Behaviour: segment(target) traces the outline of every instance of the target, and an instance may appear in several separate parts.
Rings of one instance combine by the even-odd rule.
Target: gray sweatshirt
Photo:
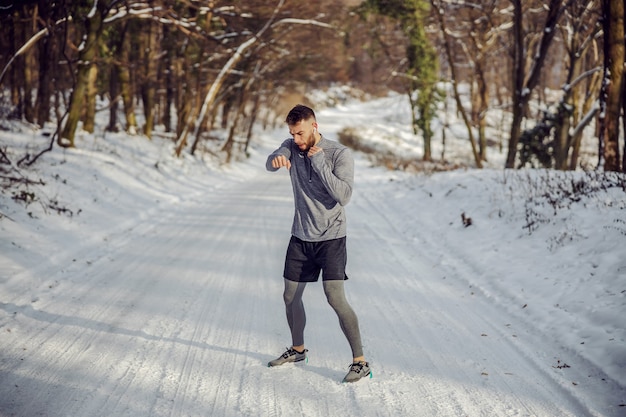
[[[323,137],[316,145],[324,150],[310,158],[298,148],[293,139],[287,139],[267,158],[266,167],[268,171],[277,171],[272,166],[272,160],[279,155],[284,155],[291,163],[290,174],[294,196],[295,211],[292,229],[292,235],[302,240],[315,242],[340,238],[346,236],[346,219],[344,207],[349,201],[351,197],[354,177],[354,163],[352,155],[348,148],[334,141],[328,140]]]

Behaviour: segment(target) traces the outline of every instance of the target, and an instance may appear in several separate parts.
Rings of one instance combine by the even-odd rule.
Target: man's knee
[[[304,290],[305,283],[301,283],[285,279],[285,285],[283,295],[284,304],[288,306],[301,297]]]
[[[347,302],[343,288],[343,281],[336,280],[338,281],[325,281],[324,286],[324,290],[328,303],[335,309],[340,308],[348,303]]]

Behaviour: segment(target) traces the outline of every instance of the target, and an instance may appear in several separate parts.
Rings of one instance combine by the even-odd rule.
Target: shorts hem
[[[348,279],[348,277],[347,275],[339,276],[337,275],[333,275],[329,277],[325,276],[323,276],[323,281],[344,281]]]
[[[290,281],[295,282],[317,282],[319,279],[319,277],[312,278],[312,277],[307,278],[303,278],[299,277],[295,278],[284,276],[283,278]]]

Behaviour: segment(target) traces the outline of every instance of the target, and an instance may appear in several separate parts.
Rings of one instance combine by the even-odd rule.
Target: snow
[[[95,0],[91,10],[90,11],[87,16],[87,19],[92,19],[95,15],[97,13],[98,5],[98,0]]]
[[[490,149],[488,170],[466,168],[425,175],[373,167],[367,156],[356,152],[356,186],[348,211],[348,297],[359,317],[365,350],[374,377],[351,384],[340,383],[351,360],[349,347],[318,283],[306,289],[308,364],[266,368],[267,361],[279,355],[290,341],[282,303],[282,265],[292,218],[291,186],[284,170],[272,174],[264,171],[265,156],[287,136],[285,126],[273,131],[257,130],[249,159],[225,166],[203,157],[173,157],[173,141],[99,132],[77,134],[77,149],[54,149],[21,174],[44,181],[17,195],[2,188],[0,207],[0,416],[335,416],[623,416],[626,411],[626,260],[624,256],[626,195],[623,176],[607,179],[599,174],[500,169],[504,155]],[[410,111],[403,95],[361,102],[351,100],[317,111],[321,132],[332,139],[346,125],[366,132],[374,146],[413,157],[421,152],[420,143],[410,133]],[[3,148],[15,153],[45,148],[49,140],[40,130],[17,125],[1,133]],[[468,141],[448,135],[445,155],[454,161],[472,161]],[[449,115],[450,131],[462,133],[453,117]],[[441,155],[441,144],[433,142],[433,155]]]

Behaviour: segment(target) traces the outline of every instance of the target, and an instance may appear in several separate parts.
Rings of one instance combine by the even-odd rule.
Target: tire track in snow
[[[570,416],[591,414],[531,363],[501,325],[509,321],[505,313],[471,295],[454,275],[463,273],[463,260],[445,266],[439,258],[427,258],[423,242],[410,240],[402,232],[402,219],[396,219],[393,206],[363,189],[348,207],[349,243],[347,294],[360,318],[366,353],[373,366],[374,378],[351,385],[341,384],[347,346],[333,312],[324,300],[320,283],[309,287],[304,299],[310,316],[306,336],[311,345],[310,364],[269,369],[265,365],[289,340],[282,304],[282,266],[293,210],[288,178],[282,173],[267,174],[177,205],[94,254],[95,262],[89,267],[76,264],[59,276],[62,283],[38,302],[39,315],[48,313],[50,323],[18,311],[17,318],[27,337],[20,341],[0,342],[3,351],[0,371],[10,371],[1,381],[18,382],[19,388],[0,383],[0,396],[30,398],[31,404],[15,401],[5,413],[9,415],[35,415],[43,409],[50,415],[183,416],[293,416],[359,415],[364,416],[411,415],[429,416],[534,415]],[[18,363],[23,340],[30,342],[28,363]],[[432,253],[437,246],[425,246]]]
[[[50,322],[27,339],[18,341],[20,345],[41,345],[62,342],[56,349],[40,350],[41,361],[48,366],[39,366],[25,377],[34,380],[41,379],[41,375],[63,374],[67,364],[83,363],[90,346],[98,345],[102,338],[102,332],[116,332],[128,337],[147,337],[149,346],[158,340],[160,336],[148,336],[138,329],[134,330],[128,329],[119,324],[130,311],[136,308],[145,293],[149,291],[149,287],[160,282],[158,277],[151,277],[150,271],[144,272],[142,259],[137,261],[129,257],[123,261],[125,266],[118,271],[115,266],[107,265],[109,255],[101,255],[99,260],[93,263],[93,268],[102,268],[103,272],[90,276],[89,280],[81,281],[82,277],[72,278],[72,274],[59,273],[59,280],[75,281],[70,292],[72,300],[67,300],[63,314],[57,314],[45,311],[50,307],[54,308],[63,299],[62,288],[57,289],[57,294],[50,303],[39,302],[39,311],[31,313],[32,318]],[[115,409],[131,384],[135,384],[141,370],[147,362],[148,352],[159,350],[144,346],[137,348],[136,353],[126,352],[114,368],[122,368],[121,374],[115,377],[117,382],[112,385],[106,378],[93,386],[93,390],[97,393],[104,385],[109,394],[98,407]],[[116,251],[124,252],[127,246],[135,245],[149,252],[154,248],[142,240],[124,244],[118,244],[110,250],[115,258]],[[55,395],[31,397],[31,403],[50,403]],[[67,331],[68,326],[80,329],[71,339],[61,335],[62,331]],[[112,277],[124,271],[128,274],[134,273],[132,279],[124,282],[118,277]],[[207,323],[205,316],[201,314],[199,323]],[[113,371],[104,369],[108,377],[113,376]],[[98,301],[91,295],[94,291],[98,296]],[[52,375],[50,381],[60,381]],[[25,309],[16,307],[18,314]],[[140,376],[145,379],[151,379],[150,375]],[[94,250],[93,256],[102,254]],[[63,382],[52,382],[61,386]],[[194,341],[202,338],[193,336]],[[76,267],[79,276],[82,271]],[[105,353],[105,359],[109,354]]]
[[[101,338],[104,332],[117,332],[130,337],[136,332],[118,326],[119,321],[132,309],[133,300],[126,299],[127,295],[139,292],[142,283],[135,281],[125,288],[114,286],[103,285],[102,280],[108,281],[108,277],[99,275],[96,269],[100,267],[110,268],[110,252],[106,250],[102,256],[94,251],[82,253],[100,257],[86,271],[74,264],[52,275],[50,279],[61,283],[57,287],[43,293],[33,305],[20,306],[13,305],[19,321],[28,324],[33,323],[37,331],[27,333],[22,337],[15,338],[7,347],[18,351],[20,345],[26,360],[37,360],[40,364],[22,373],[18,362],[7,360],[8,366],[2,371],[19,375],[20,380],[36,382],[53,388],[36,390],[28,402],[24,415],[35,413],[42,403],[46,404],[59,397],[67,399],[64,406],[71,410],[72,404],[77,400],[71,395],[62,395],[58,392],[66,385],[81,395],[86,395],[81,380],[90,378],[83,370],[106,359],[108,353],[98,348],[107,342]],[[62,374],[76,375],[74,380],[63,380]],[[100,386],[96,384],[93,388],[96,392]]]
[[[172,400],[175,405],[170,415],[184,415],[200,396],[209,398],[211,414],[223,415],[225,408],[246,408],[246,404],[258,402],[258,398],[246,398],[246,388],[250,383],[245,373],[238,379],[232,377],[241,373],[241,367],[256,366],[260,361],[251,359],[246,354],[260,346],[252,346],[253,341],[259,341],[259,337],[249,337],[255,333],[254,322],[249,319],[250,312],[245,308],[232,310],[231,304],[239,302],[250,291],[250,287],[266,288],[267,272],[262,273],[264,280],[259,280],[259,271],[266,271],[268,267],[274,267],[275,260],[267,258],[267,248],[275,244],[275,238],[266,235],[272,231],[266,226],[276,215],[269,212],[274,209],[262,203],[262,190],[259,183],[243,189],[224,190],[219,199],[206,208],[205,218],[209,221],[206,232],[211,235],[203,250],[213,260],[205,265],[207,288],[200,303],[205,306],[200,314],[188,318],[196,323],[191,341],[215,347],[215,352],[204,352],[200,349],[190,349],[184,364],[185,371],[177,383],[178,388]],[[256,302],[245,306],[252,307],[255,313],[262,312],[263,306]],[[200,382],[197,368],[205,368],[207,373]],[[243,235],[245,242],[231,242],[234,238],[240,240]],[[245,280],[253,280],[253,285]],[[230,349],[231,345],[239,349]]]
[[[388,300],[372,302],[369,306],[374,308],[377,314],[369,314],[362,324],[367,329],[367,320],[388,321],[388,327],[377,324],[374,329],[385,329],[385,345],[376,354],[380,354],[384,372],[394,378],[413,379],[406,373],[412,371],[421,376],[414,382],[422,387],[429,386],[427,391],[422,390],[425,399],[442,398],[430,406],[427,415],[591,415],[591,412],[523,354],[498,322],[507,321],[499,311],[470,296],[456,281],[455,274],[460,274],[461,268],[443,267],[425,256],[424,252],[432,253],[424,239],[436,242],[438,236],[425,236],[419,240],[412,240],[403,233],[402,220],[394,216],[394,208],[387,202],[369,194],[362,194],[355,198],[352,219],[358,221],[352,241],[353,250],[365,252],[372,244],[371,240],[378,242],[378,253],[359,256],[357,263],[386,266],[370,268],[379,271],[379,276],[370,275],[367,280],[368,291],[377,294],[368,298],[391,296]],[[447,380],[445,384],[433,383],[433,378]],[[416,317],[412,323],[401,319],[408,316]],[[474,309],[479,313],[489,313],[485,316],[478,316]],[[553,398],[561,398],[563,403],[555,402]],[[387,358],[400,351],[391,361]],[[369,273],[365,267],[361,274]]]

